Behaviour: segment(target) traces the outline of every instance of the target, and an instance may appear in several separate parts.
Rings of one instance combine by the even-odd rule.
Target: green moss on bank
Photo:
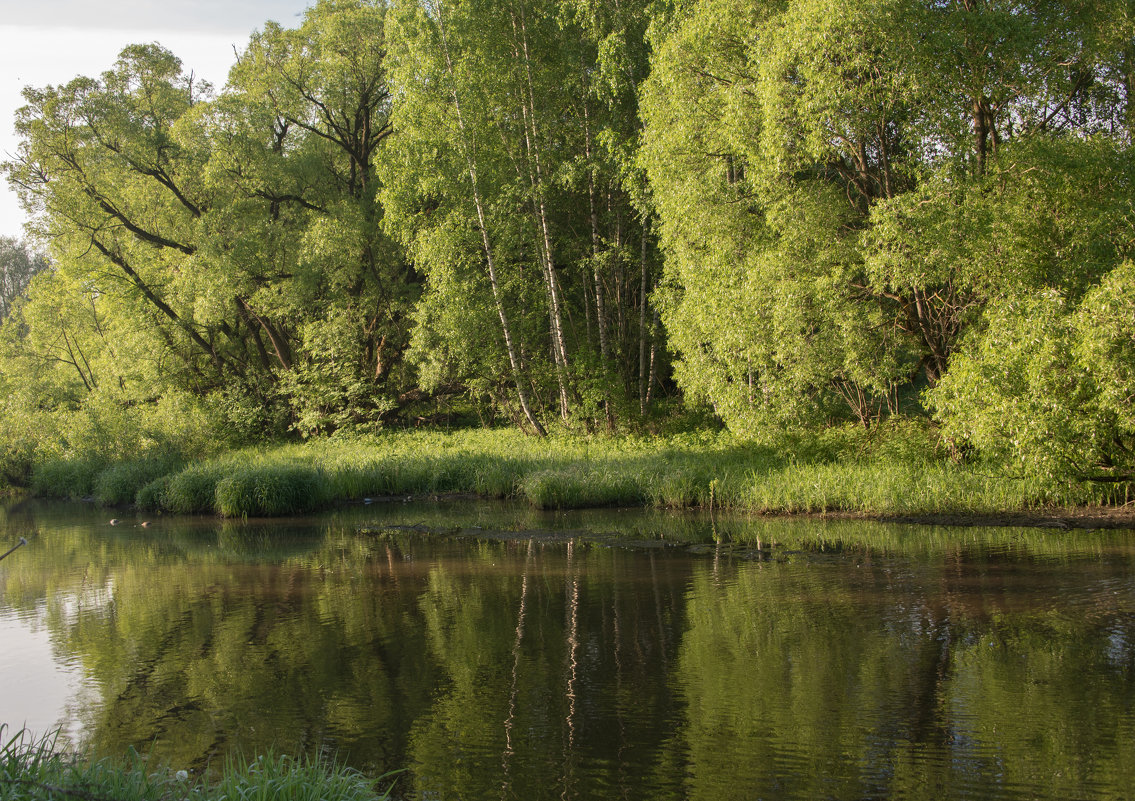
[[[1014,476],[1003,468],[954,461],[937,445],[933,430],[908,422],[871,430],[833,429],[816,434],[786,434],[764,441],[745,440],[725,433],[697,433],[660,438],[555,436],[540,440],[513,430],[471,430],[459,432],[398,432],[348,440],[328,439],[237,451],[185,466],[172,461],[152,460],[101,465],[86,462],[48,462],[35,468],[32,485],[39,494],[85,496],[110,504],[132,500],[143,508],[180,514],[213,513],[236,517],[302,514],[334,504],[374,497],[470,494],[488,498],[521,497],[539,508],[582,508],[598,506],[709,507],[766,513],[851,512],[876,515],[1010,512],[1052,507],[1123,502],[1130,493],[1129,486],[1045,481]]]

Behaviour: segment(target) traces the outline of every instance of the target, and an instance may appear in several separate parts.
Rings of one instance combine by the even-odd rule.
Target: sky
[[[143,42],[158,42],[182,59],[183,68],[214,84],[218,89],[224,85],[229,68],[235,60],[235,48],[243,48],[250,34],[271,19],[289,28],[299,24],[303,11],[313,0],[69,0],[0,0],[0,161],[17,151],[18,140],[13,129],[15,111],[23,104],[21,93],[25,86],[40,87],[65,83],[79,75],[95,77],[110,68],[125,45]],[[4,180],[0,178],[0,236],[22,237],[25,218],[15,194]]]

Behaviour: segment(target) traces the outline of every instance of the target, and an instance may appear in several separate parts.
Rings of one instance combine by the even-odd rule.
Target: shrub
[[[137,490],[135,497],[135,504],[141,509],[148,511],[157,511],[167,507],[166,502],[166,495],[173,476],[167,474],[154,479]]]

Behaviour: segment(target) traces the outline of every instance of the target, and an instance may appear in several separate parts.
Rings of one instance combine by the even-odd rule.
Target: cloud
[[[5,9],[3,23],[7,26],[56,27],[98,29],[211,33],[238,33],[244,36],[270,19],[289,27],[295,25],[309,3],[305,0],[107,0],[100,2],[85,0],[37,0],[17,4]]]

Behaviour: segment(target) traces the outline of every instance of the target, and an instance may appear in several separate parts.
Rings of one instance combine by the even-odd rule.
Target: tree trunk
[[[497,275],[495,260],[487,229],[487,223],[477,177],[476,158],[470,147],[469,136],[464,123],[460,102],[456,87],[456,79],[447,41],[441,2],[437,7],[437,22],[448,73],[454,84],[451,92],[459,128],[462,135],[468,174],[470,179],[474,204],[481,233],[481,239],[489,275],[494,304],[500,320],[507,353],[520,404],[525,417],[539,436],[546,436],[546,431],[533,412],[525,387],[522,366],[513,337]]]
[[[600,344],[601,365],[605,373],[609,369],[610,352],[600,258],[601,244],[595,182],[590,124],[589,104],[586,95],[590,92],[584,70],[584,90],[583,111],[585,142],[585,154],[588,178],[589,216],[591,232],[592,258],[592,271],[596,308],[597,326]],[[604,409],[608,430],[614,430],[615,423],[610,396],[610,389],[604,380]]]
[[[555,265],[546,205],[543,195],[544,183],[536,115],[536,108],[526,25],[523,12],[518,19],[514,9],[513,14],[514,31],[519,27],[520,47],[519,55],[524,65],[527,92],[521,103],[522,116],[525,123],[525,142],[529,157],[528,162],[529,178],[533,194],[532,202],[537,220],[540,237],[542,263],[549,303],[550,330],[560,398],[561,416],[566,422],[570,416],[568,373],[568,359],[563,324],[562,300],[557,271]]]
[[[648,224],[644,218],[642,229],[641,240],[640,263],[641,270],[640,281],[639,338],[639,380],[638,384],[640,407],[640,415],[645,415],[648,401],[647,392],[647,292],[648,286],[647,263],[647,246]]]

